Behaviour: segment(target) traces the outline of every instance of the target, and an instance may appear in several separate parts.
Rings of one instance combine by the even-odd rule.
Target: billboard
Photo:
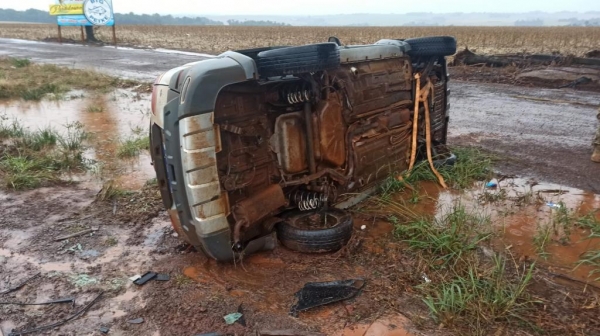
[[[57,24],[60,26],[91,26],[95,25],[104,26],[114,26],[114,14],[112,4],[112,0],[56,0],[56,4],[54,6],[62,6],[57,8],[58,11],[61,7],[67,9],[72,9],[71,13],[63,15],[57,15]],[[75,13],[76,8],[81,8],[80,13]],[[51,16],[53,6],[51,5]]]

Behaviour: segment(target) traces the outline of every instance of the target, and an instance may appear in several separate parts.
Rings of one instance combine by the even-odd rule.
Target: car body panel
[[[309,91],[293,91],[309,82],[307,77],[288,76],[276,78],[260,78],[254,60],[246,55],[230,51],[213,58],[191,63],[168,71],[159,78],[154,86],[152,123],[162,130],[161,136],[151,135],[154,165],[164,165],[164,169],[156,169],[159,185],[169,186],[161,192],[175,228],[184,240],[204,251],[209,257],[223,261],[232,260],[237,252],[251,253],[272,245],[270,232],[277,221],[278,213],[298,206],[297,191],[316,186],[311,181],[327,179],[337,186],[336,197],[330,204],[343,209],[354,205],[376,190],[379,183],[389,175],[406,169],[410,144],[413,85],[413,66],[404,41],[387,40],[375,45],[340,47],[341,67],[315,78],[327,91],[309,112],[314,148],[307,152],[306,110],[302,108]],[[431,78],[438,93],[433,99],[432,114],[434,138],[444,144],[448,120],[447,75],[444,61],[441,69]],[[309,154],[314,156],[318,173],[311,175],[307,161]],[[323,192],[333,192],[324,186]]]

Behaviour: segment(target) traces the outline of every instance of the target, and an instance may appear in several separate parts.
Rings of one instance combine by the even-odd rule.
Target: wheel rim
[[[301,216],[299,216],[290,222],[291,226],[299,229],[308,230],[322,230],[329,229],[335,227],[340,224],[340,219],[335,213],[327,212],[313,212],[311,213],[307,213]]]

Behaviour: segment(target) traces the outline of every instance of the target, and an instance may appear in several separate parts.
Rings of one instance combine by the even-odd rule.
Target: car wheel
[[[352,217],[348,212],[338,209],[331,209],[324,211],[310,211],[304,212],[298,211],[294,211],[284,216],[284,221],[278,224],[277,229],[277,234],[279,239],[284,246],[292,250],[309,253],[331,252],[336,251],[343,247],[348,242],[352,235],[353,227],[353,221]]]
[[[411,49],[408,53],[412,56],[422,57],[443,56],[455,55],[457,47],[456,38],[449,36],[433,36],[431,37],[427,37],[407,39],[404,41],[410,45]]]
[[[336,43],[322,43],[318,44],[274,49],[260,52],[257,57],[257,65],[259,74],[263,77],[272,77],[314,72],[337,68],[340,64],[340,55],[338,47]]]

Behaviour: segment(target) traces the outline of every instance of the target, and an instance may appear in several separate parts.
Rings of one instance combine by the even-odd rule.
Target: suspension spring
[[[280,92],[280,96],[283,101],[292,104],[296,104],[306,102],[311,100],[312,94],[311,90],[307,88],[297,88],[293,89],[285,89]]]
[[[300,190],[294,192],[291,198],[298,207],[299,210],[304,211],[315,210],[322,207],[327,203],[328,199],[327,195],[322,193],[314,192]]]

